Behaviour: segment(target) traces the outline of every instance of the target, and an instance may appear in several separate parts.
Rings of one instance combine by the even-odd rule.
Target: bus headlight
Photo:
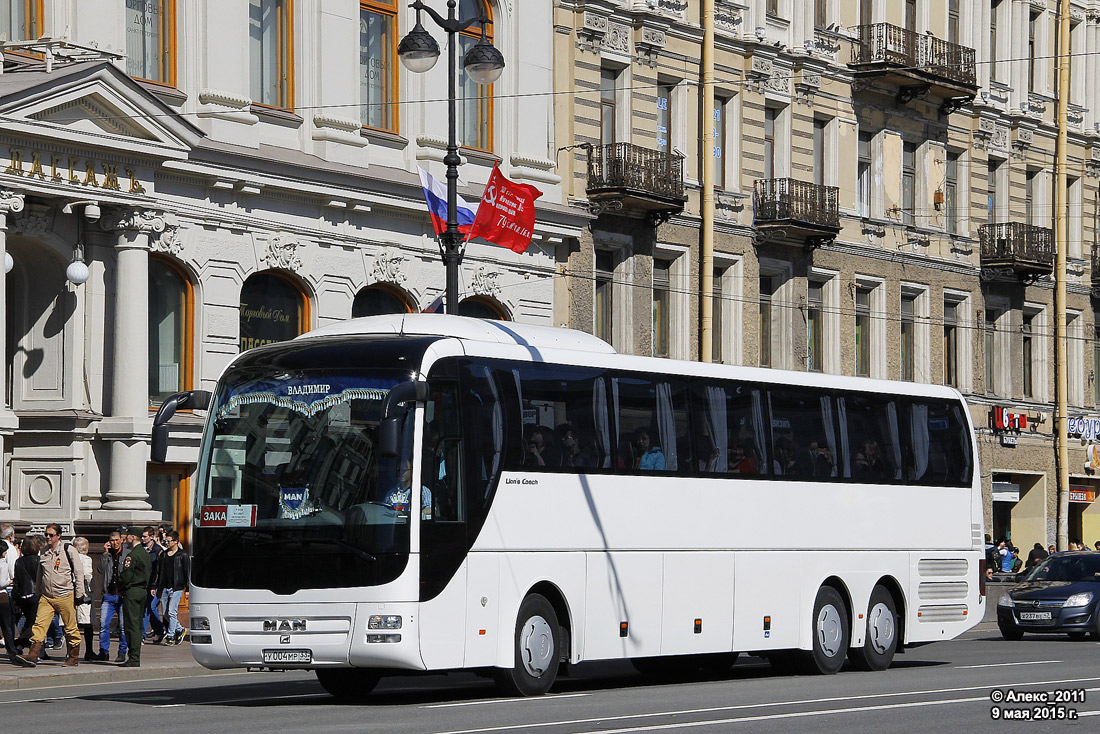
[[[210,629],[209,619],[204,617],[192,617],[190,620],[190,629],[194,631],[196,630],[201,631],[209,631]]]
[[[402,617],[399,615],[371,615],[368,621],[368,629],[375,630],[379,630],[383,629],[387,630],[402,629]]]
[[[1093,599],[1093,592],[1083,592],[1074,594],[1067,598],[1063,604],[1063,607],[1079,607],[1088,605]]]
[[[1001,596],[997,606],[1001,607],[1014,608],[1014,603],[1009,593],[1006,593]]]

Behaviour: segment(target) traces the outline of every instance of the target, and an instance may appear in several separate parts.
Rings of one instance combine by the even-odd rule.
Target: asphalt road
[[[100,731],[297,732],[301,731],[457,734],[507,734],[517,732],[568,734],[647,732],[873,732],[1095,731],[1100,722],[1100,643],[1055,636],[1027,636],[1021,642],[1006,642],[984,625],[959,640],[908,650],[887,672],[867,673],[845,670],[836,676],[808,677],[776,673],[764,660],[743,656],[727,675],[697,677],[672,683],[641,677],[626,664],[593,664],[575,669],[545,697],[526,699],[498,698],[490,682],[467,673],[386,679],[364,704],[336,704],[309,673],[245,673],[0,692],[0,719],[7,730]],[[1021,692],[1045,694],[1047,701],[1011,701]],[[1031,721],[1002,720],[1016,711],[1026,711]],[[1069,716],[1066,720],[1034,721],[1034,717]]]

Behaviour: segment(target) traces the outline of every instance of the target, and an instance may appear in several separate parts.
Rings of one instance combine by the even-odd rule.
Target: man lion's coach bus
[[[153,457],[163,461],[170,417],[178,407],[208,409],[195,490],[190,620],[193,655],[207,668],[313,669],[329,693],[350,698],[369,692],[386,673],[467,669],[490,673],[509,694],[546,693],[562,666],[591,660],[631,659],[640,670],[726,669],[743,650],[810,672],[835,674],[846,660],[863,669],[885,669],[905,646],[954,638],[983,619],[983,518],[975,439],[966,404],[957,391],[945,387],[619,355],[602,340],[577,331],[418,313],[357,319],[243,353],[226,369],[214,393],[184,392],[165,401],[154,424]]]

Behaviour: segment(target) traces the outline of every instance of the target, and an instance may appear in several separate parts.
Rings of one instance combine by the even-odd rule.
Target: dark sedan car
[[[1034,568],[1021,582],[1003,595],[998,603],[997,611],[998,625],[1003,637],[1009,640],[1020,640],[1024,632],[1043,633],[1065,632],[1073,639],[1082,639],[1089,633],[1100,640],[1100,552],[1066,552],[1053,555]]]

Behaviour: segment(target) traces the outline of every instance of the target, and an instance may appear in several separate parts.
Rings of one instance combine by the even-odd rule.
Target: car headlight
[[[402,617],[399,615],[371,615],[368,621],[368,629],[374,630],[379,629],[393,630],[402,628]]]
[[[1083,592],[1072,595],[1063,602],[1063,607],[1079,607],[1088,605],[1093,599],[1093,592]]]
[[[1014,603],[1009,593],[1003,594],[998,602],[998,606],[1003,607],[1012,608],[1014,607]]]

